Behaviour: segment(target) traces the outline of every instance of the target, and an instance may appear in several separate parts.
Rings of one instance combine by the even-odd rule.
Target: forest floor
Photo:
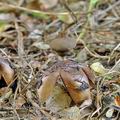
[[[0,120],[120,120],[120,0],[72,0],[18,0],[20,1],[12,0],[0,0]],[[54,90],[59,97],[53,94],[51,96],[57,99],[52,100],[50,98],[45,104],[41,105],[39,98],[38,85],[40,86],[46,71],[58,61],[63,61],[65,60],[71,60],[75,61],[79,64],[87,64],[95,77],[94,86],[90,92],[91,96],[92,104],[84,108],[80,108],[79,104],[71,103],[72,99],[68,100],[69,95],[65,93],[60,93],[61,90],[55,86]],[[69,38],[73,40],[73,43],[68,41],[64,43],[59,43],[61,41]],[[51,40],[57,40],[59,44],[54,43],[51,45]],[[50,88],[49,84],[45,89]],[[69,50],[65,50],[64,48],[69,48]],[[67,99],[69,103],[66,103]],[[5,59],[7,59],[7,63]]]

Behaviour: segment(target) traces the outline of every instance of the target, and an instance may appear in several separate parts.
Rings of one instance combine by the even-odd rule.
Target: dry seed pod
[[[7,85],[8,85],[13,81],[14,75],[14,71],[10,66],[7,60],[3,58],[0,58],[0,78],[3,77]]]

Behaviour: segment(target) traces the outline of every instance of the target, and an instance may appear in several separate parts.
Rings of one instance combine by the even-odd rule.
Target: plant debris
[[[97,0],[52,0],[54,1],[46,0],[7,0],[5,1],[1,0],[0,3],[0,119],[19,120],[44,120],[42,119],[51,120],[93,120],[120,120],[120,0],[107,0],[103,1]]]

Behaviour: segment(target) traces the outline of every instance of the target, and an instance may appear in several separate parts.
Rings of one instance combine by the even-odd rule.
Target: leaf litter
[[[84,1],[74,0],[70,0],[66,1],[62,0],[54,0],[54,3],[48,0],[26,0],[26,2],[23,0],[16,1],[12,0],[7,0],[5,1],[0,1],[0,78],[0,119],[21,120],[19,119],[30,120],[40,120],[44,119],[49,120],[97,120],[105,120],[109,119],[114,120],[119,120],[120,114],[120,62],[120,37],[119,33],[120,23],[120,0],[107,0],[103,1],[97,0]],[[66,35],[74,40],[77,45],[67,50],[61,48],[61,52],[56,49],[52,49],[47,41],[52,39],[60,41],[57,44],[53,42],[54,46],[57,47],[57,46],[61,40],[65,47],[70,42]],[[81,92],[86,95],[85,89],[89,89],[90,99],[85,99],[80,103],[75,102]],[[70,66],[67,62],[63,65],[58,65],[60,60],[63,64],[64,61],[74,61]],[[45,102],[41,102],[41,96],[46,95]],[[80,105],[85,102],[86,103],[84,107]],[[78,72],[79,66],[83,69]],[[87,63],[87,68],[82,66]],[[88,85],[86,81],[90,82]],[[81,94],[79,99],[81,99]],[[37,91],[40,90],[40,93]]]

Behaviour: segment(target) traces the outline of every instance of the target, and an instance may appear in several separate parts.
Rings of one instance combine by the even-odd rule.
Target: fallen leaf
[[[114,100],[115,105],[120,106],[120,96],[116,96]]]
[[[45,13],[47,12],[38,11],[33,10],[26,12],[28,13],[32,16],[37,18],[46,20],[50,18],[50,16]]]
[[[6,59],[0,58],[0,78],[3,77],[7,85],[8,85],[13,81],[14,77],[14,71],[10,66]]]
[[[80,116],[81,118],[79,107],[75,106],[74,107],[68,108],[64,110],[59,112],[58,114],[64,118],[59,120],[80,120]]]
[[[40,5],[39,0],[31,0],[33,1],[29,1],[26,6],[26,8],[34,10],[40,10]]]
[[[53,1],[49,0],[40,0],[40,2],[43,6],[44,9],[50,9],[56,6],[58,2],[58,0],[51,0]]]
[[[38,90],[38,94],[41,101],[46,101],[48,97],[50,97],[56,82],[57,80],[57,85],[62,85],[66,90],[67,91],[74,102],[76,104],[81,104],[81,107],[87,107],[91,105],[92,101],[91,97],[90,88],[89,79],[92,80],[90,79],[94,80],[95,79],[90,76],[88,79],[88,75],[91,73],[86,67],[84,70],[84,66],[79,64],[74,61],[67,60],[65,61],[60,61],[56,63],[46,71],[47,76],[45,75],[47,77],[43,77],[41,84],[42,84],[40,88]],[[87,70],[85,70],[86,68]],[[86,71],[86,73],[84,72]]]
[[[85,75],[83,71],[81,71],[81,75],[79,76],[77,75],[75,79],[79,80],[77,81],[75,81],[72,76],[72,75],[67,72],[66,72],[63,70],[62,69],[60,74],[62,78],[63,82],[65,85],[71,97],[76,104],[81,104],[81,103],[83,104],[85,100],[90,99],[90,92],[88,80],[87,76]],[[81,76],[82,74],[82,78]]]
[[[82,69],[88,78],[89,82],[91,87],[93,87],[95,83],[95,77],[91,70],[88,66],[84,66],[83,68],[82,66]]]
[[[0,32],[4,32],[6,30],[13,27],[13,26],[8,23],[8,22],[1,20],[0,21]]]
[[[58,78],[59,74],[59,72],[54,72],[52,73],[48,76],[42,78],[42,83],[39,89],[37,89],[37,91],[39,98],[40,102],[42,102],[42,103],[46,101],[51,94],[55,86],[55,84]]]
[[[35,44],[34,42],[32,46],[34,46],[40,49],[45,50],[49,49],[51,47],[49,45],[44,43],[45,42],[35,42]]]
[[[39,61],[31,61],[30,63],[31,65],[34,69],[42,67],[41,66],[41,65]]]
[[[16,98],[18,99],[15,100],[16,105],[15,103],[16,107],[17,109],[18,107],[18,109],[22,107],[22,105],[26,102],[24,98],[25,97],[20,96]]]
[[[114,110],[115,109],[111,108],[106,112],[106,117],[109,118],[111,118],[113,116]]]
[[[78,53],[76,58],[77,62],[83,62],[87,60],[87,52],[85,48],[83,49]]]
[[[37,29],[36,29],[32,31],[31,31],[28,37],[28,38],[32,39],[36,40],[34,39],[41,41],[42,39],[42,31],[41,31]],[[26,24],[30,27],[27,29],[31,30],[29,28],[33,29],[34,25],[31,24],[33,23],[29,23],[32,21],[29,20]],[[33,45],[34,45],[34,44],[33,43]]]
[[[71,101],[72,101],[70,97],[65,91],[65,90],[58,86],[56,86],[53,91],[50,97],[46,102],[46,108],[52,112],[56,113],[57,112],[66,108],[70,107]]]
[[[0,13],[0,22],[6,22],[7,23],[8,22],[12,22],[15,18],[14,14],[10,13]],[[0,24],[1,24],[2,23],[0,23]]]
[[[3,104],[4,101],[10,97],[13,92],[11,88],[5,87],[0,90],[1,94],[0,99],[0,104]]]
[[[74,22],[74,20],[70,14],[68,13],[66,14],[56,16],[59,18],[57,19],[59,19],[65,23],[70,24]]]
[[[3,32],[4,31],[7,24],[6,22],[2,21],[0,21],[0,32]]]
[[[8,87],[4,87],[0,89],[0,96],[2,96],[8,92],[9,92],[10,89]]]
[[[107,70],[105,69],[103,65],[99,62],[96,62],[94,63],[90,66],[92,70],[94,70],[96,73],[101,74],[105,74]]]
[[[69,34],[66,32],[62,33],[59,34],[59,35],[52,39],[50,39],[50,36],[47,36],[46,39],[48,41],[46,41],[50,46],[52,49],[58,52],[66,52],[73,49],[74,47],[75,49],[76,43],[76,42],[73,36]]]

